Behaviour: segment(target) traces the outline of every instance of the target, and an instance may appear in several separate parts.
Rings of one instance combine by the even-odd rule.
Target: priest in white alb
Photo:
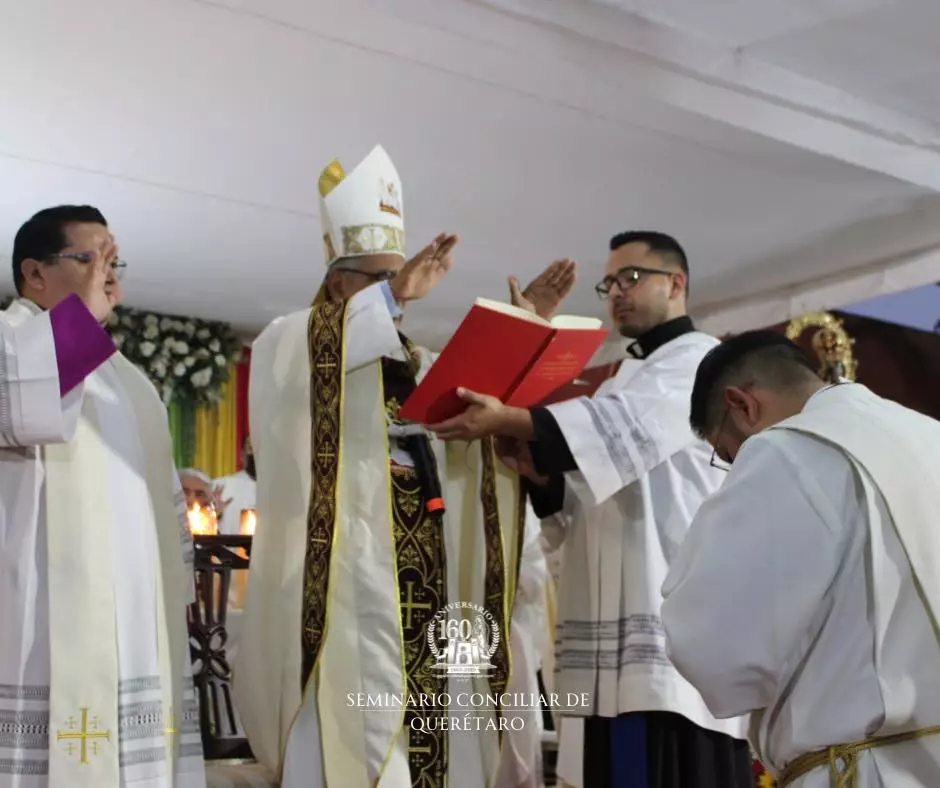
[[[257,489],[254,457],[250,437],[246,436],[242,450],[242,469],[231,475],[216,479],[214,485],[222,505],[222,511],[219,520],[219,534],[240,534],[242,513],[255,508]]]
[[[13,275],[19,297],[0,317],[0,674],[0,788],[203,788],[205,780],[185,621],[185,605],[193,590],[192,570],[184,565],[184,551],[192,552],[180,506],[182,499],[174,471],[165,408],[150,381],[118,353],[102,325],[120,294],[117,276],[123,266],[103,215],[89,206],[60,206],[39,212],[20,228],[13,245]]]
[[[492,658],[495,672],[466,680],[435,670],[437,642],[429,623],[448,606],[475,605],[487,611],[505,636],[509,631],[521,530],[518,478],[496,461],[492,442],[445,447],[418,427],[400,423],[398,411],[434,358],[414,345],[396,330],[407,304],[428,294],[450,267],[455,236],[443,235],[406,263],[401,180],[389,156],[378,146],[349,174],[335,161],[320,175],[320,207],[327,272],[313,307],[274,321],[254,343],[249,396],[253,446],[257,461],[257,532],[254,544],[235,683],[237,706],[255,756],[280,776],[282,788],[405,788],[483,788],[493,781],[500,760],[499,709],[472,711],[479,727],[454,731],[450,721],[464,713],[456,701],[470,692],[502,693],[509,675],[509,637],[501,637]],[[401,697],[417,701],[402,709]]]
[[[738,335],[711,351],[699,366],[691,401],[691,426],[712,444],[717,459],[729,465],[727,482],[699,510],[666,580],[663,613],[672,661],[702,694],[716,717],[752,714],[751,738],[764,764],[776,772],[778,788],[936,788],[940,783],[940,536],[938,525],[940,423],[851,383],[825,384],[804,352],[777,332],[762,331]]]
[[[563,575],[558,595],[555,690],[563,700],[578,698],[561,713],[584,718],[583,788],[751,788],[753,781],[743,719],[715,719],[696,690],[677,672],[665,653],[665,634],[660,617],[661,585],[697,508],[720,484],[723,474],[710,466],[710,448],[688,428],[688,403],[697,364],[718,341],[696,330],[685,311],[689,269],[683,248],[669,235],[638,230],[613,237],[605,274],[596,288],[620,334],[633,340],[628,347],[631,358],[593,396],[530,409],[508,407],[490,397],[463,391],[470,406],[464,414],[429,428],[445,440],[468,440],[493,435],[517,439],[508,461],[524,475],[535,512],[546,521],[545,528],[565,544]]]

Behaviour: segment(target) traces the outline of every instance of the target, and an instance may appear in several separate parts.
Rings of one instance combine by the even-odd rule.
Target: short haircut
[[[614,251],[631,243],[643,243],[647,245],[651,253],[656,253],[665,261],[680,268],[686,277],[686,292],[688,296],[689,286],[689,268],[687,256],[683,248],[677,240],[671,236],[657,231],[627,231],[614,236],[610,242],[610,250]]]
[[[650,251],[657,254],[677,266],[688,276],[689,270],[687,257],[683,248],[675,238],[666,234],[655,231],[627,231],[614,236],[610,242],[610,250],[614,251],[631,243],[643,243],[647,245]]]
[[[742,333],[730,338],[707,353],[698,367],[691,397],[690,424],[694,432],[702,438],[717,425],[722,408],[724,389],[729,386],[756,383],[763,387],[775,390],[798,386],[812,379],[820,380],[814,361],[806,351],[782,334],[767,329]]]
[[[23,295],[24,279],[21,266],[23,262],[30,259],[43,261],[62,251],[67,244],[65,233],[67,227],[72,224],[89,223],[108,226],[105,218],[99,210],[91,206],[63,205],[45,209],[37,213],[21,226],[14,239],[12,258],[13,279],[18,294]]]

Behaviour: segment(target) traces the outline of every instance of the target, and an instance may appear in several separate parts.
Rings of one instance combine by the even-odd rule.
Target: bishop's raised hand
[[[510,277],[509,282],[511,300],[512,304],[536,314],[544,319],[550,319],[556,312],[561,303],[573,288],[577,278],[576,263],[569,259],[562,259],[554,262],[549,266],[524,289],[520,290],[518,280],[514,277]]]
[[[443,233],[405,264],[389,285],[396,299],[401,303],[422,298],[435,287],[440,280],[450,269],[453,263],[451,253],[458,240],[456,235]]]

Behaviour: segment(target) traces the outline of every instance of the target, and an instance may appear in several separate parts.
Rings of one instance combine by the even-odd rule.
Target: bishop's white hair
[[[178,475],[180,478],[187,477],[199,479],[208,485],[211,485],[213,481],[210,476],[201,470],[193,468],[178,469]]]

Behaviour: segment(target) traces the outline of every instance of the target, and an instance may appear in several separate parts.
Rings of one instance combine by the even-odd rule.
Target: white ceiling
[[[623,229],[656,228],[677,234],[691,255],[694,309],[714,331],[774,322],[807,305],[834,306],[940,278],[940,3],[931,0],[530,0],[96,0],[0,0],[0,205],[0,254],[8,256],[16,227],[37,209],[65,201],[96,203],[110,219],[129,264],[129,304],[226,320],[251,333],[277,315],[308,305],[323,273],[316,191],[320,169],[336,155],[350,168],[379,141],[393,156],[402,176],[410,248],[445,230],[461,234],[455,270],[408,320],[408,332],[435,347],[445,340],[475,295],[502,297],[508,272],[528,278],[557,256],[580,259],[583,276],[567,310],[594,314],[600,306],[593,294],[610,235]]]

